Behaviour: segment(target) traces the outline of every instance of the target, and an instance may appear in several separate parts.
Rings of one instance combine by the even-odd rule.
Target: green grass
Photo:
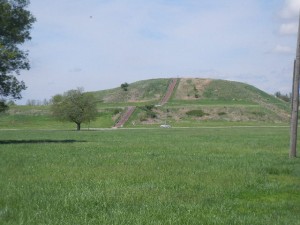
[[[170,79],[151,79],[144,81],[140,81],[129,84],[128,91],[125,91],[120,87],[112,89],[100,91],[92,92],[98,100],[102,100],[106,103],[116,103],[129,102],[135,104],[139,104],[135,102],[141,101],[144,102],[158,102],[164,95],[169,85]]]
[[[220,118],[216,118],[207,120],[199,120],[195,117],[190,117],[184,114],[179,116],[177,120],[174,116],[182,107],[173,107],[168,104],[158,108],[163,114],[157,116],[157,121],[152,124],[139,124],[138,122],[144,117],[148,118],[145,111],[141,110],[140,108],[150,104],[143,104],[136,109],[135,113],[131,116],[129,121],[125,125],[125,127],[134,127],[131,122],[136,121],[135,126],[140,127],[158,127],[158,125],[164,123],[166,119],[174,127],[196,127],[215,126],[250,125],[254,126],[261,125],[273,125],[274,121],[278,121],[277,124],[285,126],[289,124],[278,119],[276,114],[261,107],[249,105],[241,106],[224,106],[220,105],[212,107],[209,105],[186,105],[181,106],[189,111],[201,109],[211,116],[217,115]],[[47,106],[14,106],[7,114],[0,114],[0,129],[57,129],[72,130],[76,129],[76,124],[71,122],[61,122],[52,117]],[[97,119],[88,123],[82,123],[82,129],[95,128],[109,128],[113,126],[116,120],[115,113],[116,109],[122,111],[125,109],[114,104],[110,107],[99,107],[99,113]],[[247,116],[248,120],[235,122],[230,119],[230,116],[241,112]],[[173,115],[167,118],[167,109],[169,111],[168,115]],[[221,115],[219,113],[225,112],[227,114]]]
[[[243,106],[254,107],[258,107],[259,105],[254,103],[240,100],[241,101],[235,100],[231,100],[213,99],[197,99],[193,100],[172,100],[166,104],[170,107],[190,106],[196,106],[194,105],[203,106],[209,106],[213,107],[218,106],[237,106],[235,107]]]
[[[219,129],[146,129],[129,130],[125,129],[87,132],[63,131],[0,131],[0,224],[6,225],[19,224],[131,224],[270,224],[299,224],[300,198],[300,172],[299,159],[288,159],[288,128],[221,128]]]
[[[49,106],[14,106],[6,113],[0,113],[0,129],[76,129],[76,124],[71,122],[61,122],[52,116],[49,109]],[[96,120],[89,123],[82,123],[82,128],[100,128],[98,127],[107,128],[114,126],[113,116],[117,107],[112,107],[110,108],[98,108],[99,112]],[[122,108],[118,108],[119,109],[122,111]]]
[[[99,109],[103,109],[120,108],[125,108],[129,106],[141,106],[155,104],[158,102],[156,101],[143,101],[139,102],[131,102],[127,103],[129,102],[113,103],[108,103],[102,102],[97,105],[98,110]]]

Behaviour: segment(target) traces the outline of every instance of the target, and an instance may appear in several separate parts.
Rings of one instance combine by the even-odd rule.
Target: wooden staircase
[[[177,79],[173,79],[171,83],[169,85],[168,89],[166,93],[162,99],[159,104],[162,105],[166,104],[169,100],[175,88],[177,83]]]
[[[135,111],[136,107],[134,106],[130,106],[126,109],[128,110],[122,115],[120,119],[114,126],[116,128],[118,128],[123,127],[123,126],[128,120],[134,111]]]
[[[118,128],[123,127],[123,126],[128,120],[135,110],[137,108],[134,106],[129,106],[126,111],[121,117],[119,121],[114,125],[114,128]],[[159,103],[161,105],[162,105],[166,104],[169,100],[175,88],[177,83],[177,79],[172,79],[171,83],[169,85],[166,93]]]

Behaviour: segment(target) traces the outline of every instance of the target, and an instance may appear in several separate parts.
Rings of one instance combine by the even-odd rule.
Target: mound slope
[[[179,78],[172,94],[169,100],[163,107],[151,108],[151,112],[147,109],[146,111],[138,108],[131,119],[135,123],[147,124],[156,123],[162,123],[166,120],[176,123],[180,121],[189,120],[201,121],[208,120],[241,121],[287,122],[289,119],[289,104],[253,86],[244,83],[232,81],[197,78]],[[126,92],[121,88],[117,88],[103,91],[99,91],[94,93],[99,100],[105,103],[113,103],[116,107],[119,104],[123,106],[133,106],[154,105],[159,104],[173,79],[154,79],[150,80],[141,81],[130,84]],[[188,116],[195,115],[189,111],[201,110],[202,114],[195,114],[197,116]]]
[[[92,128],[113,127],[120,121],[125,121],[119,126],[139,126],[152,125],[158,127],[157,125],[167,123],[175,127],[208,126],[212,123],[212,126],[253,125],[268,125],[276,123],[284,123],[286,126],[289,121],[290,109],[289,104],[253,86],[243,83],[231,81],[196,78],[177,78],[175,86],[166,103],[160,106],[161,101],[169,89],[170,85],[174,79],[155,79],[140,81],[130,84],[127,91],[120,87],[108,90],[93,92],[99,103],[98,106],[99,114],[96,121],[83,125],[87,128]],[[49,106],[12,106],[9,111],[0,117],[0,124],[1,128],[56,128],[74,127],[72,124],[58,122],[53,119],[49,110]],[[129,117],[126,113],[128,109],[135,109]]]

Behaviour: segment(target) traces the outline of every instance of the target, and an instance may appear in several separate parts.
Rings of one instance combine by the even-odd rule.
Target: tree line
[[[276,97],[286,102],[291,102],[292,93],[291,95],[291,93],[287,94],[283,94],[279,91],[278,91],[274,94],[275,96]]]

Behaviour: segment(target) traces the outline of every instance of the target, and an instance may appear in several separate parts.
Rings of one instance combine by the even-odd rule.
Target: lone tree
[[[17,79],[16,76],[20,74],[20,70],[29,70],[30,68],[28,57],[28,52],[19,48],[24,42],[31,39],[29,32],[35,19],[29,11],[25,9],[29,5],[29,0],[0,0],[0,106],[0,112],[7,109],[6,101],[8,98],[13,99],[21,99],[21,91],[26,89],[24,82]]]
[[[124,83],[123,84],[122,82],[121,87],[124,91],[128,91],[129,84],[126,82]]]
[[[78,132],[81,128],[81,123],[85,122],[89,122],[92,120],[96,119],[97,114],[96,101],[94,96],[90,93],[83,93],[83,90],[79,88],[75,90],[70,90],[66,92],[62,95],[55,95],[52,99],[51,111],[56,118],[62,121],[68,121],[76,123]]]

